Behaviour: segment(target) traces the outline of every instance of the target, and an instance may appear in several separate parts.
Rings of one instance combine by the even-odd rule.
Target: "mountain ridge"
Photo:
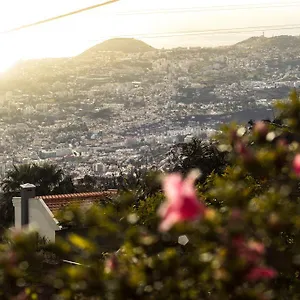
[[[146,52],[156,50],[156,49],[144,42],[140,40],[133,38],[112,38],[114,39],[109,39],[88,49],[81,54],[79,55],[84,55],[93,54],[98,52],[102,52],[112,51],[128,53]]]
[[[35,71],[41,73],[41,69],[46,74],[53,65],[59,66],[63,66],[67,64],[73,64],[76,62],[83,62],[85,61],[90,62],[97,58],[97,55],[102,52],[122,52],[126,54],[135,53],[145,53],[148,51],[163,51],[164,49],[157,49],[142,41],[132,38],[113,38],[105,41],[90,48],[76,56],[57,58],[44,58],[38,59],[20,60],[5,72],[0,74],[0,78],[2,77],[10,76],[11,78],[15,75],[19,75],[24,71],[28,72]],[[256,36],[246,39],[230,46],[208,47],[192,47],[192,49],[199,48],[199,52],[205,49],[205,51],[215,51],[222,50],[222,53],[232,50],[252,51],[261,51],[265,49],[278,48],[278,51],[284,51],[290,49],[294,49],[293,51],[300,48],[300,36],[286,35],[281,35],[272,37]],[[179,48],[172,48],[175,50]]]
[[[291,47],[300,46],[300,36],[288,35],[280,35],[278,36],[271,37],[259,36],[255,36],[234,44],[233,47],[239,47],[243,46],[248,47],[278,47],[279,49]]]

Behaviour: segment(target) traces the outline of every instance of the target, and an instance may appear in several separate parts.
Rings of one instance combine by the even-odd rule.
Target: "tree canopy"
[[[1,219],[0,224],[5,227],[11,225],[12,225],[14,216],[13,209],[12,198],[20,195],[20,184],[30,183],[36,185],[36,194],[40,196],[43,195],[58,194],[73,193],[75,189],[72,179],[69,175],[65,175],[63,170],[54,165],[45,163],[46,164],[24,164],[16,166],[15,164],[12,169],[7,172],[1,184],[3,191],[3,193],[0,198],[0,209]]]

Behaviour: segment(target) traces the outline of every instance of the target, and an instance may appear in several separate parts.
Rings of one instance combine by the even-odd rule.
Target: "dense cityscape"
[[[141,166],[155,164],[163,166],[166,152],[172,145],[198,137],[205,139],[212,136],[222,124],[232,121],[246,123],[251,119],[273,119],[275,114],[272,105],[274,100],[286,97],[291,88],[300,85],[300,57],[299,53],[300,37],[288,36],[281,36],[270,38],[260,36],[244,41],[233,46],[214,48],[196,48],[156,49],[138,40],[130,39],[114,39],[98,45],[76,57],[70,58],[36,60],[20,62],[0,77],[0,120],[1,124],[0,143],[0,172],[2,176],[11,166],[31,162],[51,161],[70,171],[75,178],[81,177],[86,174],[110,176],[122,169],[137,165]]]

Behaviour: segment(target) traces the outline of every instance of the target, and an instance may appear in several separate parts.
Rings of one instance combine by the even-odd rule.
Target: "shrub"
[[[11,236],[8,242],[0,245],[0,285],[3,299],[28,299],[39,296],[44,299],[47,292],[55,299],[246,299],[300,299],[299,275],[300,271],[300,205],[299,201],[300,149],[297,139],[300,126],[300,96],[294,91],[289,102],[279,105],[282,109],[281,119],[284,127],[259,122],[249,131],[243,127],[235,125],[227,126],[219,139],[218,149],[227,153],[231,164],[223,173],[210,175],[204,184],[195,189],[195,172],[190,173],[184,178],[179,174],[166,175],[163,180],[163,194],[157,193],[136,202],[135,195],[125,194],[103,206],[95,206],[85,212],[76,207],[62,213],[61,218],[87,229],[85,236],[73,232],[54,244],[43,247],[42,254],[30,231]],[[47,253],[55,254],[58,259],[68,258],[80,265],[58,264],[51,268],[38,268]],[[103,250],[102,240],[117,237],[117,249]],[[291,140],[284,139],[288,130],[296,138]]]

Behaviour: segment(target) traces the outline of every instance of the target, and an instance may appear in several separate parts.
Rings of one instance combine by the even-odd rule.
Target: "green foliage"
[[[135,213],[138,217],[139,218],[138,223],[150,229],[156,230],[158,225],[159,219],[158,221],[157,211],[159,207],[164,200],[164,198],[163,194],[159,193],[156,194],[144,200],[139,201],[137,204],[133,205],[133,213]]]
[[[202,182],[213,172],[218,174],[222,173],[224,169],[228,163],[227,158],[227,153],[219,151],[218,147],[216,142],[208,142],[194,138],[191,142],[187,143],[183,143],[175,145],[169,152],[170,169],[174,172],[180,172],[186,174],[193,169],[197,169],[201,170],[202,174],[201,180]]]
[[[157,210],[165,199],[159,188],[141,193],[133,193],[133,187],[148,188],[151,180],[127,186],[126,192],[102,205],[97,205],[84,209],[78,207],[66,208],[59,213],[57,217],[66,232],[53,244],[40,245],[36,236],[31,232],[21,232],[13,235],[0,245],[0,288],[3,300],[18,297],[24,299],[127,299],[242,299],[290,299],[295,300],[300,299],[300,218],[299,179],[300,167],[295,166],[294,158],[300,151],[300,147],[297,141],[300,105],[299,95],[294,92],[290,101],[282,104],[281,125],[259,123],[251,130],[235,125],[227,126],[219,138],[218,153],[225,152],[230,165],[223,169],[212,168],[215,172],[205,175],[205,181],[198,186],[199,200],[207,205],[202,217],[189,222],[179,222],[168,232],[157,231],[160,220],[157,215]],[[190,168],[199,167],[198,162],[184,165],[183,174]],[[195,149],[202,149],[201,142],[189,155],[195,157]],[[66,259],[79,264],[62,263]],[[206,153],[201,150],[199,157]]]
[[[116,186],[118,190],[121,190],[126,192],[130,192],[135,194],[137,200],[144,199],[152,196],[157,193],[160,189],[160,183],[159,178],[160,172],[154,169],[150,170],[143,168],[133,168],[127,174],[121,173],[117,179]]]
[[[76,192],[80,193],[87,192],[92,192],[96,190],[97,188],[97,182],[96,178],[93,177],[89,175],[85,175],[82,179],[81,178],[76,186]]]
[[[70,177],[64,175],[63,170],[54,165],[45,163],[40,165],[38,164],[25,164],[18,166],[14,166],[13,169],[8,171],[1,185],[3,190],[7,194],[11,194],[14,196],[18,195],[20,191],[20,185],[26,183],[31,183],[36,185],[36,191],[37,195],[44,195],[56,193],[60,193],[66,190],[66,186],[69,186],[68,191],[69,193],[75,190],[73,184],[70,184]]]

